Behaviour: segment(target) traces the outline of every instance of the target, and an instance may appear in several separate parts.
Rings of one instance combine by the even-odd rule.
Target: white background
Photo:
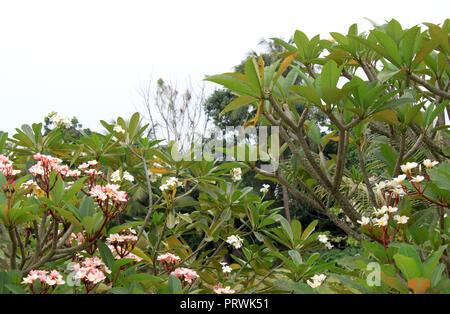
[[[90,0],[86,1],[0,0],[0,130],[10,131],[24,123],[41,122],[46,114],[53,110],[70,117],[76,115],[84,126],[100,131],[99,119],[110,120],[120,116],[127,117],[139,108],[140,100],[136,92],[139,84],[150,79],[154,82],[161,77],[167,81],[177,82],[181,85],[190,79],[194,85],[200,84],[205,75],[226,72],[241,61],[249,50],[259,51],[258,43],[262,38],[279,37],[287,39],[299,28],[310,37],[320,33],[322,38],[331,38],[328,31],[337,31],[345,34],[352,23],[358,23],[360,31],[369,30],[371,25],[364,17],[369,18],[380,24],[395,17],[404,28],[424,22],[441,23],[448,17],[449,2],[442,0],[412,1],[379,0],[375,1],[335,1],[235,0],[219,1],[215,0],[115,1]],[[211,82],[206,85],[211,90],[216,87]]]

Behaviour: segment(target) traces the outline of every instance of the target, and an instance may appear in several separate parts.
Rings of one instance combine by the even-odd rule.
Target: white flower
[[[386,185],[384,181],[382,181],[380,182],[376,184],[375,183],[375,187],[377,190],[378,191],[383,190],[381,189],[385,188]]]
[[[263,186],[260,190],[260,192],[265,193],[267,193],[269,189],[270,185],[266,184],[263,184]]]
[[[374,219],[375,223],[375,225],[380,226],[380,227],[387,226],[389,218],[389,217],[386,213],[384,216],[379,219]]]
[[[419,165],[415,162],[407,162],[406,164],[402,165],[401,166],[401,170],[405,173],[410,173],[412,169],[418,166]]]
[[[227,265],[223,265],[222,268],[222,272],[225,273],[231,273],[232,269],[231,267]]]
[[[116,124],[113,129],[116,133],[125,133],[125,131],[120,125]]]
[[[63,127],[68,128],[71,126],[71,122],[70,119],[57,113],[56,113],[50,117],[49,120],[57,127]]]
[[[156,174],[149,171],[150,179],[151,182],[155,182],[160,178],[162,177],[162,174],[156,173]]]
[[[316,288],[321,285],[326,278],[327,277],[323,274],[319,274],[321,275],[314,275],[311,279],[314,281],[307,280],[307,284],[311,286],[312,288]]]
[[[328,241],[328,239],[326,235],[319,235],[318,237],[319,241],[323,243],[327,243]]]
[[[133,182],[134,181],[134,177],[128,172],[126,170],[123,174],[123,179],[129,181],[129,182]]]
[[[399,196],[400,197],[404,195],[405,195],[405,193],[403,189],[404,188],[399,187],[397,188],[396,188],[392,191],[395,196]]]
[[[397,224],[406,224],[408,222],[409,218],[410,217],[405,216],[401,216],[397,215],[395,217],[394,215],[394,220],[396,220]]]
[[[424,180],[424,177],[419,175],[418,176],[411,178],[410,182],[411,181],[412,182],[419,183]]]
[[[392,179],[399,185],[401,185],[403,181],[404,180],[406,179],[406,175],[404,174],[402,175],[397,176],[399,177]]]
[[[375,209],[376,214],[380,215],[384,215],[388,210],[388,207],[386,206],[382,206],[381,208],[377,209]]]
[[[425,159],[423,162],[423,163],[425,166],[425,167],[429,169],[435,166],[436,165],[440,163],[437,161],[432,161],[429,159]]]
[[[325,247],[328,249],[332,249],[333,247],[333,246],[330,242],[326,242],[328,243],[325,243]]]
[[[232,235],[228,237],[227,238],[226,242],[229,244],[233,245],[234,247],[238,249],[242,246],[243,240],[237,235]]]
[[[113,182],[116,182],[121,181],[120,174],[120,170],[118,170],[114,171],[111,175],[111,178],[109,179]]]
[[[241,180],[242,171],[241,168],[233,168],[232,171],[233,176],[232,180],[235,182]]]
[[[388,208],[388,212],[391,213],[397,212],[398,210],[398,208],[396,207],[389,206]]]
[[[357,220],[357,222],[363,226],[368,225],[370,222],[370,218],[363,216],[362,216],[361,220]]]

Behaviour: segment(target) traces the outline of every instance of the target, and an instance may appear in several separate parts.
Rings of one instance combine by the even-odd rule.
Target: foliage
[[[442,116],[448,109],[449,94],[448,41],[449,21],[440,26],[427,23],[424,31],[418,25],[404,30],[397,21],[393,20],[365,34],[359,34],[356,25],[351,26],[347,35],[332,33],[333,41],[308,36],[297,30],[291,43],[274,39],[285,50],[269,66],[263,57],[247,59],[243,65],[243,73],[227,73],[207,78],[230,90],[236,97],[222,110],[221,115],[253,105],[256,109],[255,115],[243,124],[247,127],[259,125],[279,126],[282,141],[280,166],[274,172],[261,168],[261,163],[247,160],[224,162],[203,157],[193,160],[175,158],[179,152],[173,142],[153,139],[138,112],[127,119],[120,117],[110,123],[101,120],[104,132],[81,132],[67,140],[64,126],[44,131],[41,123],[24,125],[12,135],[0,133],[0,293],[372,293],[448,293],[450,288],[448,276],[449,198],[448,128]],[[345,237],[329,231],[318,232],[319,219],[307,220],[284,216],[270,195],[270,187],[242,179],[249,171],[256,177],[287,188],[291,195],[314,211],[316,216],[341,229]],[[314,116],[317,111],[327,117],[326,128],[320,126]],[[235,154],[233,148],[224,149],[227,154]],[[246,142],[247,156],[253,146]],[[197,155],[192,149],[185,155]]]

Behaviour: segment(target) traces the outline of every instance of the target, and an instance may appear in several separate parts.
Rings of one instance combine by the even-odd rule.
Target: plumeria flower
[[[27,276],[23,278],[22,284],[26,284],[29,285],[33,293],[33,294],[37,293],[33,288],[34,281],[39,280],[41,284],[39,293],[44,294],[48,292],[50,288],[54,289],[57,285],[61,285],[65,284],[61,274],[57,270],[53,270],[48,273],[48,271],[42,270],[31,270]]]
[[[411,181],[412,182],[419,183],[424,180],[424,176],[422,176],[418,175],[418,176],[411,178],[410,182]]]
[[[383,215],[388,211],[388,207],[386,206],[382,206],[381,208],[375,209],[376,214],[379,215]]]
[[[96,160],[91,160],[86,163],[90,166],[94,166],[93,167],[97,165],[98,163],[98,161]]]
[[[133,182],[134,181],[134,177],[127,171],[126,170],[123,174],[123,179],[129,181],[129,182]]]
[[[425,166],[425,167],[429,169],[434,167],[436,165],[440,163],[437,161],[432,161],[429,159],[425,159],[423,162],[423,163]]]
[[[370,222],[370,218],[363,216],[362,215],[361,220],[357,220],[357,222],[363,226],[368,225]]]
[[[174,254],[170,253],[164,253],[166,254],[159,255],[157,258],[158,261],[163,262],[169,263],[172,264],[176,264],[180,262],[181,260],[182,259],[178,256]]]
[[[393,179],[398,185],[401,185],[402,183],[406,178],[406,174],[402,174],[404,175],[399,175],[398,177]]]
[[[326,278],[327,277],[323,274],[319,274],[321,275],[314,275],[312,278],[311,276],[312,282],[309,280],[307,280],[307,284],[311,286],[311,287],[315,289],[315,288],[319,287],[323,283]]]
[[[385,188],[386,186],[385,182],[383,181],[380,182],[376,184],[375,185],[376,190],[379,191]]]
[[[155,182],[162,177],[162,174],[158,173],[154,173],[150,171],[149,170],[150,182],[154,183],[152,182]]]
[[[394,188],[396,189],[392,190],[393,195],[396,196],[401,197],[405,195],[405,190],[404,192],[403,188],[399,187],[400,188]]]
[[[182,184],[181,181],[180,183],[176,177],[170,177],[165,183],[160,186],[160,189],[161,191],[172,190],[172,191],[176,189],[177,187],[178,186]]]
[[[125,133],[125,131],[120,125],[116,124],[113,129],[115,131],[113,132],[120,133]]]
[[[384,216],[378,219],[374,219],[375,223],[375,225],[382,227],[387,225],[388,223],[389,217],[386,213]]]
[[[60,127],[69,128],[71,125],[71,120],[68,118],[57,113],[54,113],[49,119],[56,127]]]
[[[243,240],[237,235],[232,235],[228,237],[227,238],[226,242],[232,245],[237,249],[238,249],[242,246]]]
[[[260,192],[265,193],[267,193],[269,189],[270,185],[266,184],[263,184],[263,186],[260,190]]]
[[[223,265],[222,268],[222,272],[225,273],[231,273],[232,269],[231,267],[227,265]]]
[[[406,224],[408,222],[409,218],[410,217],[397,215],[395,217],[394,215],[394,220],[396,220],[397,224]]]
[[[219,283],[215,286],[214,287],[214,292],[217,294],[234,294],[235,292],[235,290],[231,289],[230,286],[226,286],[225,288],[222,288],[222,284],[220,283]]]
[[[233,168],[232,171],[233,176],[232,179],[235,182],[241,180],[242,171],[241,168]]]
[[[415,162],[407,162],[406,164],[402,165],[401,166],[401,170],[405,173],[410,173],[412,169],[418,166],[419,165]]]
[[[180,281],[184,283],[184,284],[188,283],[192,283],[192,282],[195,278],[199,277],[197,273],[193,270],[186,268],[180,267],[176,269],[170,274],[174,275],[180,279]]]
[[[388,212],[391,213],[397,212],[398,210],[398,208],[396,207],[389,206],[388,208]]]
[[[120,172],[120,170],[118,170],[114,171],[111,175],[110,180],[113,182],[117,182],[121,181]]]
[[[328,242],[328,238],[327,235],[319,235],[318,237],[319,241],[323,243],[327,243]]]

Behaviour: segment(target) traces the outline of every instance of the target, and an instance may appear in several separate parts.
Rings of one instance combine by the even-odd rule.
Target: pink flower
[[[228,286],[224,288],[222,288],[222,284],[220,283],[218,283],[214,288],[214,292],[217,294],[234,294],[235,292],[235,290],[233,290]]]
[[[174,275],[180,279],[180,281],[187,283],[192,283],[192,279],[193,280],[198,277],[197,273],[196,272],[192,270],[187,268],[180,267],[176,269],[175,270],[175,271],[170,274]]]

